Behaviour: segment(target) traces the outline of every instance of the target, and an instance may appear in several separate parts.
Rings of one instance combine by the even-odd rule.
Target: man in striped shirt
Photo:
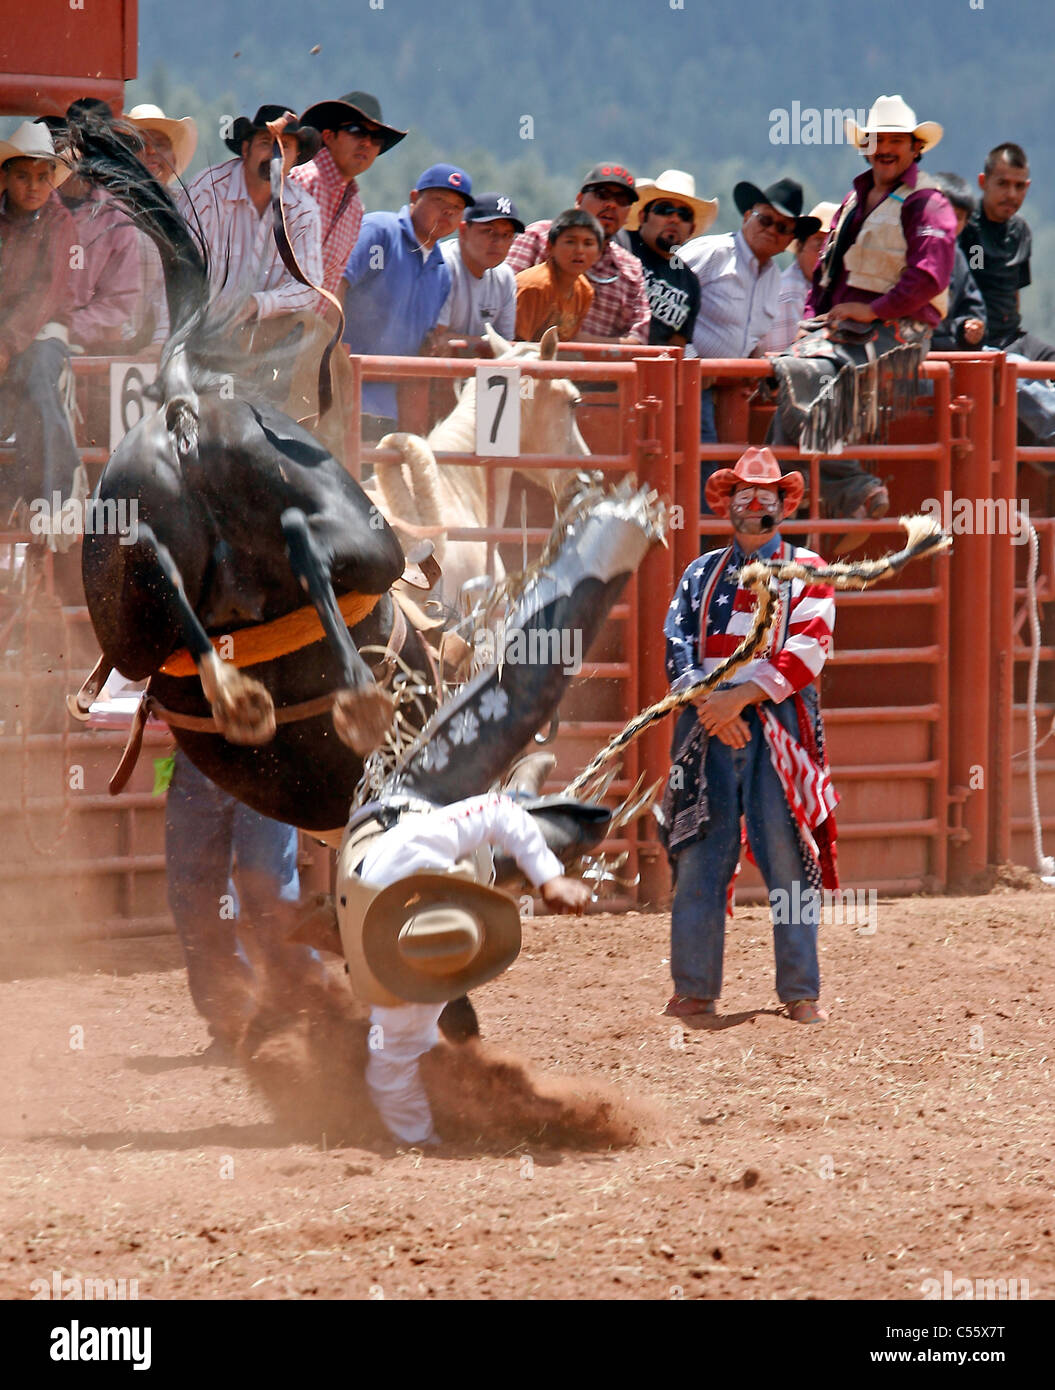
[[[818,1004],[820,983],[816,941],[822,887],[836,888],[832,811],[837,800],[828,773],[815,684],[830,649],[835,613],[832,587],[795,580],[781,582],[777,616],[764,650],[721,686],[684,707],[674,733],[671,774],[659,819],[676,879],[672,919],[671,965],[675,992],[665,1011],[675,1019],[712,1014],[721,991],[726,909],[741,846],[741,815],[745,820],[749,847],[769,890],[773,918],[777,993],[794,1021],[825,1022],[828,1014]],[[673,598],[665,624],[668,676],[674,692],[692,687],[736,650],[749,628],[756,597],[739,585],[739,572],[752,557],[793,559],[812,568],[824,563],[814,552],[785,543],[776,528],[800,503],[804,484],[797,471],[783,475],[771,450],[751,448],[732,469],[724,468],[708,480],[707,499],[714,513],[731,518],[732,544],[702,555],[687,568]]]
[[[357,178],[371,167],[378,155],[387,152],[407,134],[383,123],[379,100],[368,92],[351,92],[338,99],[319,102],[304,111],[300,122],[319,131],[323,146],[314,158],[291,170],[290,180],[311,195],[319,206],[322,222],[322,287],[332,294],[337,294],[350,256],[358,238],[364,214]],[[318,312],[325,314],[329,301],[321,297],[317,301]]]
[[[289,108],[282,105],[264,105],[251,120],[239,116],[225,142],[237,158],[204,170],[179,197],[179,207],[193,228],[199,229],[207,246],[214,310],[234,312],[239,323],[251,324],[315,308],[316,291],[296,281],[283,264],[275,240],[270,211],[270,163],[273,139],[266,122],[280,120]],[[320,220],[319,207],[310,195],[287,178],[283,197],[286,225],[292,249],[306,277],[316,285],[322,278]],[[287,124],[280,138],[288,170],[300,154],[295,122]]]

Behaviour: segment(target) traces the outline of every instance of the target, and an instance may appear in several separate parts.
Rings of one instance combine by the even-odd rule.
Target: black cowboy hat
[[[386,152],[403,139],[408,132],[384,124],[381,107],[376,95],[356,90],[338,98],[315,103],[302,114],[301,121],[321,131],[338,129],[357,120],[365,120],[378,127],[384,136],[381,153]]]
[[[292,107],[278,104],[265,104],[259,108],[252,120],[240,115],[234,122],[230,136],[224,139],[225,146],[237,155],[241,155],[242,142],[251,139],[256,132],[265,128],[268,122],[278,121],[287,111],[292,111]],[[298,163],[313,156],[319,147],[317,134],[310,124],[296,118],[287,124],[283,133],[296,136],[300,147]]]
[[[802,215],[804,198],[802,186],[792,179],[781,178],[763,190],[747,180],[737,184],[733,191],[733,199],[741,214],[745,214],[758,204],[767,204],[784,216],[795,220],[795,237],[802,242],[822,228],[820,218]]]

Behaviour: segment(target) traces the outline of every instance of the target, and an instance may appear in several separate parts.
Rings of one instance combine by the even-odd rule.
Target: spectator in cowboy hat
[[[204,170],[177,199],[188,221],[200,231],[208,248],[214,308],[237,314],[240,322],[254,323],[315,308],[316,291],[296,281],[283,264],[274,237],[271,214],[270,161],[275,137],[268,125],[287,119],[280,139],[287,170],[314,152],[316,133],[305,127],[281,104],[262,105],[252,119],[240,115],[224,142],[237,158]],[[306,277],[316,285],[321,281],[321,239],[319,207],[306,191],[286,178],[283,197],[286,225],[292,249]]]
[[[781,275],[774,257],[786,249],[793,239],[805,240],[819,229],[819,219],[803,215],[803,189],[791,178],[781,178],[764,190],[746,180],[737,184],[732,193],[743,222],[735,233],[698,237],[684,246],[678,256],[696,274],[700,287],[700,303],[692,344],[700,358],[743,358],[760,355],[760,344],[776,317]],[[705,375],[701,395],[701,443],[717,442],[712,384]],[[718,465],[703,464],[701,488],[708,472]]]
[[[0,435],[15,434],[15,468],[5,476],[7,507],[18,498],[51,497],[55,489],[70,497],[80,462],[61,397],[61,381],[68,368],[68,326],[71,312],[69,270],[76,237],[72,219],[54,191],[69,177],[70,169],[57,155],[50,131],[43,124],[26,121],[0,147]]]
[[[615,239],[638,196],[632,176],[625,167],[611,162],[595,165],[585,177],[574,204],[595,217],[601,225],[606,239],[602,254],[588,274],[595,296],[577,337],[584,342],[647,343],[650,314],[641,262]],[[551,220],[534,221],[515,240],[506,260],[516,274],[547,259],[548,237]]]
[[[821,887],[836,889],[833,812],[836,800],[827,767],[816,682],[830,649],[835,613],[833,588],[797,579],[780,583],[781,620],[760,654],[721,685],[682,708],[672,739],[672,769],[658,819],[676,880],[671,919],[671,970],[675,991],[664,1013],[680,1020],[714,1014],[721,991],[726,913],[741,846],[741,818],[745,821],[748,843],[768,889],[773,919],[777,993],[793,1021],[823,1023],[828,1016],[818,1003],[820,984],[817,945]],[[783,541],[777,527],[799,507],[804,483],[797,471],[784,474],[769,448],[749,448],[734,465],[710,476],[706,497],[713,513],[731,520],[731,541],[691,562],[678,584],[665,621],[667,675],[673,692],[694,687],[740,645],[750,626],[756,596],[739,581],[742,568],[753,558],[793,559],[809,569],[823,563],[817,554]]]
[[[820,202],[811,209],[809,216],[820,221],[820,228],[803,240],[793,240],[790,249],[794,258],[782,273],[776,318],[772,326],[760,343],[761,350],[766,353],[783,351],[797,337],[814,271],[820,256],[838,205],[830,202]]]
[[[484,335],[487,322],[506,340],[514,337],[516,318],[516,282],[512,271],[505,261],[514,237],[526,229],[511,198],[500,193],[483,193],[476,196],[474,205],[465,209],[456,239],[445,241],[440,247],[451,274],[451,290],[440,312],[438,324],[431,338],[431,351],[441,356],[451,337],[468,338],[471,350],[491,356],[490,344]]]
[[[141,161],[160,183],[167,184],[182,177],[189,165],[196,149],[198,138],[197,125],[192,117],[168,118],[160,107],[149,103],[144,103],[133,107],[124,118],[140,132],[144,140],[144,147],[140,155]]]
[[[663,172],[656,180],[638,179],[635,187],[640,200],[632,206],[617,240],[641,260],[651,312],[649,343],[683,345],[691,341],[700,298],[699,281],[683,263],[676,251],[695,235],[704,235],[718,215],[719,201],[696,198],[694,176],[674,168]]]
[[[878,97],[863,127],[851,119],[846,122],[847,134],[870,166],[856,180],[837,211],[806,302],[806,319],[819,319],[815,327],[771,360],[778,387],[778,407],[772,430],[773,443],[802,444],[809,451],[830,455],[857,441],[875,442],[881,423],[900,409],[937,326],[945,316],[956,241],[956,218],[946,198],[919,169],[919,159],[942,140],[943,128],[934,121],[920,121],[900,95]],[[866,520],[882,518],[891,505],[886,487],[857,461],[846,457],[821,461],[821,494],[829,516]],[[855,530],[839,544],[840,554],[867,537],[867,530]]]
[[[451,289],[451,274],[437,241],[456,229],[466,209],[474,205],[470,175],[451,164],[435,164],[420,174],[405,206],[398,212],[375,212],[364,217],[360,235],[344,273],[345,342],[351,354],[416,356],[426,344]],[[393,382],[365,382],[362,392],[362,439],[372,443],[398,427],[397,395]]]
[[[189,166],[197,146],[198,136],[197,125],[192,117],[170,118],[156,104],[144,103],[132,108],[123,119],[142,136],[143,146],[137,153],[140,161],[160,183],[167,185],[181,179]],[[140,286],[135,336],[129,350],[142,351],[149,346],[158,347],[168,335],[168,316],[163,273],[158,249],[150,237],[137,230]]]
[[[378,155],[385,153],[405,137],[406,132],[384,124],[379,100],[370,93],[353,91],[339,98],[315,103],[303,112],[300,122],[319,131],[322,146],[313,158],[296,167],[289,177],[317,201],[322,220],[323,287],[332,294],[338,293],[345,268],[359,234],[364,213],[357,178],[371,167]],[[324,313],[328,301],[319,299],[319,311]]]
[[[57,194],[73,218],[76,248],[70,259],[69,273],[71,301],[69,340],[72,351],[104,356],[134,351],[141,341],[140,326],[144,313],[141,289],[139,234],[130,219],[109,193],[72,172]],[[47,124],[60,148],[65,148],[69,119],[101,123],[118,133],[111,107],[98,98],[83,98],[71,104],[64,118],[42,117],[37,121]]]

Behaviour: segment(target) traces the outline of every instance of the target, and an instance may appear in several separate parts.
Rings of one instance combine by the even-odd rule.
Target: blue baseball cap
[[[435,164],[424,171],[419,177],[415,185],[416,190],[420,192],[432,188],[444,189],[457,193],[465,200],[466,206],[471,207],[475,202],[471,192],[472,185],[470,176],[463,170],[450,164]]]

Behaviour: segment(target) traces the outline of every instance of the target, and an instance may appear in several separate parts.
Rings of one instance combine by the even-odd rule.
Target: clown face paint
[[[783,501],[781,492],[775,487],[751,485],[737,488],[730,499],[729,513],[734,529],[744,534],[752,535],[771,532],[781,520],[783,512]]]

